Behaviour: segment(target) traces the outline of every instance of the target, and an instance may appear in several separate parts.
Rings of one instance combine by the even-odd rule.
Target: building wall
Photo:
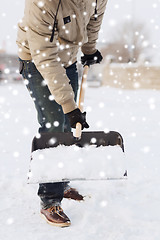
[[[131,89],[160,89],[160,66],[152,66],[132,64],[133,65],[125,64],[108,64],[103,67],[103,71],[102,86],[106,86],[106,85],[118,88]]]

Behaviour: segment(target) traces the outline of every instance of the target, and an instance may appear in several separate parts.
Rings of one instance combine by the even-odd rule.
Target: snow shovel
[[[28,183],[33,183],[56,182],[63,181],[86,180],[100,180],[123,179],[127,176],[127,172],[125,168],[124,153],[124,144],[122,136],[118,132],[112,131],[106,133],[102,131],[81,132],[81,123],[77,123],[75,133],[69,132],[63,132],[43,133],[38,137],[34,137],[32,144],[32,152],[30,168],[28,176]],[[88,71],[89,67],[85,65],[83,72],[78,105],[79,109],[83,112],[84,97]]]

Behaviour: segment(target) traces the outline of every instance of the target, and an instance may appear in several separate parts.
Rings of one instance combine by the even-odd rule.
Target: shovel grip
[[[77,123],[76,125],[75,138],[80,139],[81,138],[82,126],[80,123]]]
[[[87,76],[89,67],[86,65],[85,64],[83,71],[82,79],[81,84],[79,98],[78,107],[81,111],[82,113],[83,111],[84,100],[85,92],[86,84],[87,80]],[[82,127],[80,123],[77,123],[76,126],[75,137],[77,138],[81,138]]]

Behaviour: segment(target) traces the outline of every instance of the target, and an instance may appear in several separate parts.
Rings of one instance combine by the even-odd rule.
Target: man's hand
[[[85,55],[81,57],[81,62],[83,66],[87,65],[89,66],[94,64],[99,63],[101,62],[103,58],[100,52],[97,50],[95,53],[90,55],[84,54]]]
[[[82,113],[79,108],[76,109],[68,113],[67,114],[67,115],[69,119],[70,124],[72,128],[76,128],[76,123],[78,123],[78,122],[82,125],[82,129],[87,128],[89,128],[89,126],[86,121],[86,112]]]

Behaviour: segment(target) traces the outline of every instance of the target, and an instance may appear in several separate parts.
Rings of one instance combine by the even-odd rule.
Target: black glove
[[[85,55],[81,57],[81,62],[83,66],[87,65],[89,66],[94,64],[99,63],[101,62],[103,58],[100,52],[98,50],[93,54],[89,54],[91,55],[83,54]]]
[[[72,128],[76,128],[76,123],[78,123],[78,122],[82,125],[82,129],[87,128],[89,128],[89,126],[86,121],[86,112],[82,113],[79,108],[76,109],[68,113],[67,114],[67,115],[69,119],[70,125]]]

